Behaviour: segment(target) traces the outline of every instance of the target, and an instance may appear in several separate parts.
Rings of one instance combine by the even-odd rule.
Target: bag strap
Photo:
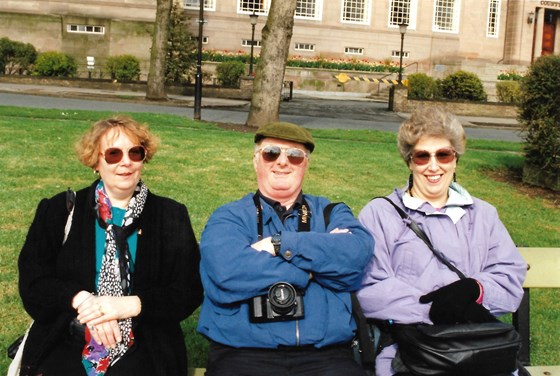
[[[462,279],[466,279],[467,277],[445,257],[442,253],[435,250],[428,236],[427,235],[414,220],[390,199],[384,196],[377,196],[372,199],[380,198],[384,199],[390,203],[397,211],[403,220],[406,220],[407,225],[428,247],[436,257],[440,261],[459,276],[461,280]]]

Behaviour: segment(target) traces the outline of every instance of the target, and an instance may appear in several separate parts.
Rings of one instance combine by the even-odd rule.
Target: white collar
[[[473,200],[467,190],[455,182],[452,182],[449,188],[448,195],[448,199],[444,206],[439,210],[437,210],[431,205],[425,201],[410,195],[407,189],[403,196],[403,204],[410,209],[424,212],[427,215],[447,215],[453,222],[455,224],[459,221],[466,212],[463,206],[471,205],[473,204]],[[429,207],[421,208],[424,204],[429,205]]]

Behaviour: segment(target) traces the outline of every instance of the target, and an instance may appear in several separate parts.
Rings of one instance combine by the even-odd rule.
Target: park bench
[[[528,265],[527,277],[524,283],[524,296],[518,311],[513,314],[512,321],[522,338],[522,346],[519,356],[520,361],[524,364],[532,376],[560,376],[560,365],[550,366],[545,366],[531,365],[530,358],[530,345],[531,341],[530,326],[530,290],[533,288],[560,288],[560,248],[530,248],[520,247],[519,250]],[[560,321],[556,327],[559,329],[553,334],[557,337],[560,333]],[[559,348],[554,351],[560,351]]]
[[[522,347],[519,354],[519,359],[526,367],[532,376],[560,376],[560,365],[550,366],[546,366],[530,365],[530,342],[531,338],[530,331],[530,290],[533,288],[560,288],[560,248],[532,248],[520,247],[519,250],[528,265],[527,276],[524,285],[524,296],[518,311],[512,315],[512,321],[522,338]],[[205,369],[201,368],[190,368],[188,376],[204,376]],[[560,323],[559,321],[556,336],[560,335]]]

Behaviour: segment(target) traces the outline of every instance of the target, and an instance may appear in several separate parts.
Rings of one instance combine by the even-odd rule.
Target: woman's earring
[[[412,188],[413,184],[413,177],[412,172],[409,176],[408,183],[408,189],[410,190]]]
[[[456,174],[454,171],[453,178],[453,182],[456,182]]]

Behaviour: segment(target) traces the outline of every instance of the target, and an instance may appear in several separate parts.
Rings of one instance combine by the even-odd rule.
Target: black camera
[[[277,282],[270,287],[267,295],[258,296],[253,298],[250,302],[250,321],[254,323],[261,323],[294,320],[304,318],[304,313],[303,298],[304,292],[295,288],[290,283],[284,282]]]

